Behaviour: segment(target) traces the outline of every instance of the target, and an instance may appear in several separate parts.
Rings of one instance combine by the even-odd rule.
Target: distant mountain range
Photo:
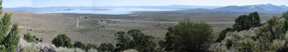
[[[258,5],[253,5],[237,6],[229,6],[221,7],[213,9],[209,9],[201,8],[193,9],[179,10],[176,12],[180,12],[195,13],[210,13],[225,14],[249,14],[249,13],[257,11],[259,14],[264,15],[278,15],[282,13],[283,12],[288,11],[288,7],[284,5],[278,6],[270,4],[262,4]]]
[[[160,6],[94,6],[86,7],[88,6],[71,7],[64,6],[60,7],[44,7],[40,8],[26,7],[6,8],[3,8],[3,10],[7,10],[19,12],[35,12],[52,11],[58,11],[77,9],[91,9],[95,10],[100,9],[98,10],[108,9],[119,8],[137,8],[154,9],[181,9],[175,12],[179,12],[196,13],[209,13],[226,14],[248,14],[248,13],[256,11],[261,12],[260,14],[267,15],[267,14],[270,15],[278,14],[284,12],[288,10],[288,7],[284,5],[279,6],[270,4],[260,4],[258,5],[254,5],[236,6],[204,6],[186,5],[178,5]]]
[[[216,10],[225,10],[236,11],[234,10],[241,11],[287,11],[288,9],[288,7],[284,5],[278,6],[270,4],[262,4],[258,5],[253,5],[239,6],[229,6],[213,9]]]
[[[168,6],[86,6],[70,7],[66,6],[52,7],[43,7],[39,8],[31,7],[23,7],[7,8],[3,8],[3,10],[7,10],[19,12],[35,12],[48,11],[63,10],[78,9],[106,9],[121,8],[138,8],[153,9],[189,9],[198,8],[213,9],[218,8],[223,6],[203,6],[187,5],[170,5]]]

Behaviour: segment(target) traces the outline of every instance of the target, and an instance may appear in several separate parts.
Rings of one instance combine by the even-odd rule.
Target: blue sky
[[[61,6],[157,6],[174,5],[192,5],[209,6],[221,6],[236,5],[240,6],[245,5],[264,4],[269,4],[280,5],[284,5],[288,6],[288,0],[3,0],[3,4],[2,6],[7,8],[16,7],[24,7],[22,6],[31,7],[44,7]]]

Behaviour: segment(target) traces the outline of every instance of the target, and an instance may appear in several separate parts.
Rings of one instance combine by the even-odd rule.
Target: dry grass
[[[163,40],[168,27],[172,27],[177,24],[175,22],[188,18],[193,21],[198,22],[202,21],[205,22],[233,22],[235,18],[236,18],[240,15],[217,14],[199,14],[195,13],[171,14],[132,14],[135,15],[139,15],[137,16],[130,16],[130,14],[124,15],[112,15],[90,14],[37,14],[31,13],[21,12],[3,11],[6,13],[12,13],[12,23],[18,22],[20,27],[20,31],[19,35],[23,36],[24,33],[31,32],[31,35],[35,36],[39,38],[43,38],[43,43],[51,43],[52,39],[56,37],[59,34],[67,34],[67,36],[71,38],[72,42],[76,41],[80,41],[85,44],[90,43],[94,44],[99,45],[102,43],[110,43],[114,44],[116,43],[114,33],[117,31],[126,31],[133,29],[138,29],[145,33],[145,34],[150,35],[157,37],[159,37],[156,41],[163,39],[161,40]],[[213,34],[214,34],[216,38],[220,32],[224,29],[233,25],[229,23],[225,24],[221,23],[222,24],[211,24],[214,30]],[[79,19],[79,27],[76,28],[76,21],[75,17],[79,17],[80,16],[86,16],[89,18],[87,19]],[[270,15],[262,15],[260,20],[264,21],[267,19],[273,17]],[[107,20],[107,23],[99,23],[100,20]],[[114,20],[123,20],[121,21],[112,21]],[[164,22],[166,23],[161,23]]]

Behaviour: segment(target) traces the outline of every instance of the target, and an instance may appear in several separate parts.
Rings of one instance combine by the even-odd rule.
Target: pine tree
[[[6,51],[13,52],[15,52],[18,46],[18,44],[20,40],[20,36],[16,34],[20,33],[19,32],[18,28],[18,24],[16,23],[12,25],[14,26],[13,27],[10,32],[7,36],[6,38],[5,36],[5,40],[1,43],[5,45],[6,49]]]
[[[11,14],[5,13],[6,14],[2,17],[4,18],[1,18],[0,23],[0,42],[2,42],[6,36],[7,32],[9,28],[9,26],[11,22],[10,23],[11,18]],[[0,0],[0,14],[2,14],[2,0]]]
[[[11,31],[9,32],[7,36],[6,35],[9,28],[10,23],[11,24],[10,20],[11,22],[11,16],[12,14],[5,13],[3,17],[2,19],[1,17],[0,24],[0,43],[1,41],[0,46],[0,51],[13,52],[15,52],[18,46],[18,44],[20,40],[20,36],[16,34],[20,33],[19,32],[18,27],[18,23],[13,24],[12,27]],[[2,0],[0,0],[0,13],[1,15],[3,11],[2,10]]]

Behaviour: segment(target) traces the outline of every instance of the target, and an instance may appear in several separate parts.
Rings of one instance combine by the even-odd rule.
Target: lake
[[[136,8],[112,8],[114,9],[104,10],[91,10],[77,9],[62,10],[55,11],[51,11],[39,12],[33,12],[36,13],[42,14],[45,13],[73,13],[88,14],[111,14],[115,15],[122,14],[129,14],[134,11],[169,11],[182,10],[180,9],[150,9]]]

